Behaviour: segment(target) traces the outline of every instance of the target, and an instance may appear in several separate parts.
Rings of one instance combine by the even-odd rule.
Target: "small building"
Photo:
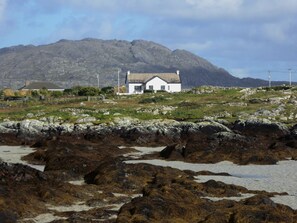
[[[18,90],[23,90],[38,91],[44,89],[45,89],[49,91],[64,91],[64,89],[60,87],[53,83],[49,82],[29,82],[27,81],[23,87]]]
[[[145,90],[158,91],[176,92],[180,92],[181,90],[181,81],[180,76],[178,71],[175,73],[130,73],[130,71],[128,71],[126,77],[127,93],[130,94],[140,94],[144,93]]]

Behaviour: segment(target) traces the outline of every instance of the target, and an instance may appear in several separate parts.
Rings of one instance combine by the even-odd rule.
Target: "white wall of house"
[[[145,89],[148,90],[152,90],[156,91],[161,90],[167,90],[167,85],[169,85],[165,81],[158,77],[154,77],[154,78],[147,82],[145,86]]]
[[[128,83],[127,90],[128,88],[128,93],[131,94],[143,93],[143,89],[144,91],[142,83]]]
[[[180,92],[181,90],[181,83],[169,83],[169,84],[165,81],[158,77],[154,77],[154,78],[150,80],[144,85],[141,83],[127,83],[127,86],[128,94],[140,94],[144,92],[144,90],[153,90],[155,91],[164,90],[168,92]]]
[[[172,83],[168,84],[166,91],[171,92],[181,92],[181,83]]]

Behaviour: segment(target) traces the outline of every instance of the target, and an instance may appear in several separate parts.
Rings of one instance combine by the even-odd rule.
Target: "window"
[[[161,90],[165,90],[165,85],[161,85]]]
[[[154,90],[153,87],[153,85],[149,85],[149,90]]]
[[[168,85],[168,91],[170,91],[170,85]]]
[[[142,87],[140,86],[134,86],[134,91],[137,92],[141,92],[142,91]]]

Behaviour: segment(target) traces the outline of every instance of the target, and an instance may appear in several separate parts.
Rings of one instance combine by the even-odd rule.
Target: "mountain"
[[[135,40],[131,42],[119,40],[101,40],[91,38],[76,41],[66,40],[61,40],[52,44],[37,46],[30,45],[26,46],[22,45],[0,49],[0,77],[1,79],[0,88],[7,87],[18,88],[24,85],[25,81],[51,81],[63,87],[68,88],[76,85],[87,86],[98,86],[97,74],[99,77],[100,87],[113,85],[117,85],[117,74],[119,68],[120,70],[120,83],[124,85],[125,79],[126,71],[137,72],[174,72],[179,69],[183,88],[189,88],[202,85],[233,86],[260,86],[267,85],[267,81],[248,78],[240,79],[229,74],[226,70],[217,67],[206,60],[187,51],[183,50],[171,50],[159,44],[149,41],[139,40]]]

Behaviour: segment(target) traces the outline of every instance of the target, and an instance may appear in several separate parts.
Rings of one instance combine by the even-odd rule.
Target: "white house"
[[[178,70],[176,73],[130,73],[130,71],[128,71],[126,76],[126,80],[127,90],[128,94],[140,94],[144,92],[146,90],[161,91],[174,92],[180,92],[181,90],[181,82],[179,72]]]

